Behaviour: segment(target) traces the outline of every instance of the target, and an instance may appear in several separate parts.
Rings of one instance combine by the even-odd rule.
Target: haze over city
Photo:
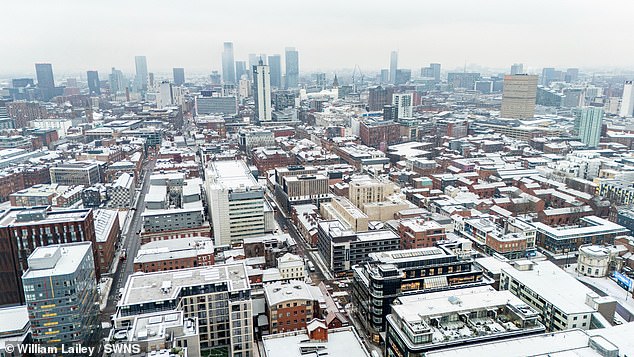
[[[246,58],[248,53],[283,53],[285,46],[295,46],[301,51],[301,69],[308,71],[353,68],[356,64],[367,71],[386,67],[389,51],[399,49],[399,66],[418,69],[423,63],[438,62],[448,69],[476,64],[490,68],[506,68],[509,63],[520,62],[536,72],[543,66],[564,66],[586,68],[631,68],[634,47],[628,45],[633,2],[624,0],[599,3],[591,1],[535,1],[521,2],[500,0],[482,1],[464,1],[460,0],[428,2],[400,1],[318,1],[311,2],[281,1],[268,2],[258,1],[124,1],[120,0],[99,2],[68,0],[63,3],[27,0],[14,2],[2,16],[3,34],[0,38],[0,48],[4,49],[0,64],[0,74],[30,74],[34,62],[51,62],[58,73],[75,73],[90,68],[105,71],[114,66],[128,72],[134,70],[133,55],[145,55],[153,72],[168,72],[173,67],[186,67],[190,73],[220,70],[220,55],[224,40],[235,43],[235,59]]]

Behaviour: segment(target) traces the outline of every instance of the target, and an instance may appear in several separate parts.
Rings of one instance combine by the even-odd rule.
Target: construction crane
[[[358,71],[361,78],[360,80],[360,84],[363,84],[364,75],[362,72],[360,68],[356,63],[355,66],[353,70],[352,76],[353,92],[357,93],[357,87],[356,83],[355,76],[357,72]]]

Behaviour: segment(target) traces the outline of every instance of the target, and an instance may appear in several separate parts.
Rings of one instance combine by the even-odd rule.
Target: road
[[[110,321],[110,317],[116,310],[119,289],[124,287],[128,277],[133,271],[133,262],[139,248],[139,235],[136,233],[141,230],[142,222],[141,215],[143,211],[144,200],[149,188],[149,181],[155,162],[154,160],[148,162],[142,170],[143,180],[140,193],[135,204],[135,209],[127,232],[122,235],[121,247],[126,248],[126,260],[119,263],[113,277],[113,282],[110,290],[106,307],[102,313],[102,321]]]

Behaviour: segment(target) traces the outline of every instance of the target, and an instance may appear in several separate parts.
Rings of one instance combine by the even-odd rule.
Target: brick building
[[[379,147],[383,143],[390,145],[400,142],[400,126],[398,123],[391,121],[382,121],[366,120],[361,122],[359,128],[359,135],[361,142],[365,145],[373,147]]]
[[[312,286],[300,281],[295,281],[285,282],[277,281],[264,286],[264,291],[266,303],[266,307],[269,323],[269,330],[271,334],[293,331],[303,330],[312,319],[321,317],[322,310],[325,306],[324,298],[318,287]]]
[[[192,237],[162,241],[158,241],[146,243],[141,246],[134,260],[134,271],[137,272],[141,271],[146,273],[151,272],[190,268],[201,266],[214,265],[214,248],[212,238]]]
[[[428,247],[433,247],[437,241],[446,239],[445,228],[435,221],[425,221],[417,219],[407,219],[399,222],[398,228],[398,232],[401,239],[401,249],[412,249]]]

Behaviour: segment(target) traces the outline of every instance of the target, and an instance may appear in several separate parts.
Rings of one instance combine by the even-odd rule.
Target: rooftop
[[[302,281],[294,280],[289,281],[278,281],[264,285],[264,291],[267,304],[273,308],[276,305],[287,301],[296,300],[325,301],[323,295],[318,287],[309,285]]]
[[[75,272],[86,254],[91,250],[92,242],[77,242],[79,243],[61,244],[38,247],[34,250],[28,258],[28,262],[29,268],[23,273],[22,280],[29,279],[54,276],[71,274]]]
[[[130,276],[127,280],[121,300],[119,302],[119,306],[123,306],[141,304],[145,302],[160,301],[175,299],[179,295],[181,288],[185,287],[196,286],[207,284],[226,284],[228,291],[250,290],[250,286],[246,270],[244,263],[232,263],[228,264],[218,265],[149,273],[136,273]]]
[[[589,216],[581,218],[582,225],[573,227],[552,227],[540,222],[531,223],[535,226],[537,230],[557,239],[574,238],[580,236],[591,236],[599,234],[607,234],[611,233],[628,234],[629,230],[622,226],[604,219],[594,216]]]
[[[215,186],[219,189],[233,190],[236,189],[246,189],[251,188],[260,189],[260,186],[245,162],[241,160],[229,160],[225,161],[214,161],[209,164],[208,173],[208,177],[210,185]]]
[[[95,226],[96,242],[106,242],[110,233],[114,226],[115,221],[118,217],[118,211],[112,210],[98,209],[94,211],[94,222]]]
[[[263,337],[263,341],[264,357],[303,357],[308,356],[317,354],[330,357],[369,357],[370,355],[363,345],[360,338],[351,326],[337,329],[328,329],[328,341],[311,341],[306,330],[275,334]]]
[[[214,250],[212,238],[196,237],[188,237],[186,238],[172,239],[155,241],[144,244],[140,247],[134,260],[134,263],[141,263],[165,260],[170,259],[180,259],[188,257],[195,257],[202,254],[213,254]]]

